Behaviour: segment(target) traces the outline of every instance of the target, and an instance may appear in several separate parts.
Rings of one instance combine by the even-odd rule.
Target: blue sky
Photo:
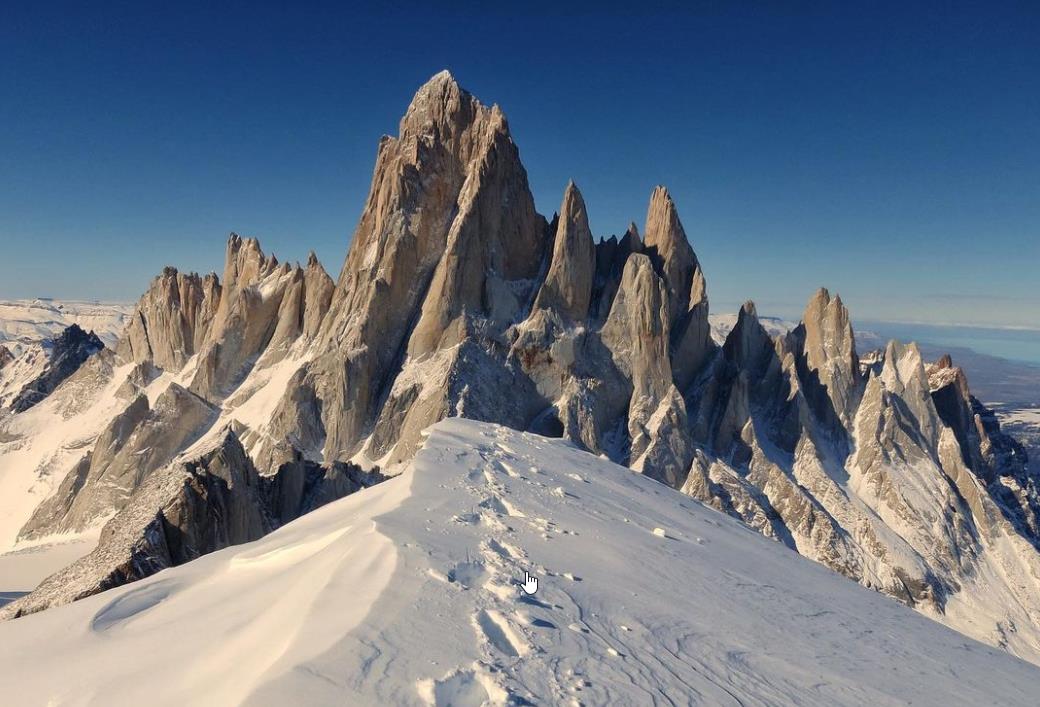
[[[526,16],[473,7],[450,10],[403,2],[384,11],[305,3],[180,3],[156,10],[143,3],[6,4],[0,18],[0,298],[45,296],[133,300],[165,263],[199,271],[220,270],[227,232],[255,235],[282,259],[303,260],[312,247],[334,276],[339,271],[368,189],[378,137],[392,132],[416,87],[444,67],[483,101],[503,106],[524,159],[540,212],[552,214],[570,177],[585,195],[596,236],[622,232],[630,219],[642,224],[653,185],[667,184],[706,272],[714,310],[731,311],[749,297],[765,312],[792,316],[820,284],[840,292],[859,318],[1040,328],[1040,7],[1035,3],[745,3],[720,1],[661,7],[639,2],[639,12],[527,6]]]

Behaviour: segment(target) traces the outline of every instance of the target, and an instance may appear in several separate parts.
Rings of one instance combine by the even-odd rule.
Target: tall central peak
[[[523,171],[504,116],[497,107],[487,107],[458,84],[447,70],[435,75],[417,91],[401,120],[398,137],[384,137],[380,143],[370,191],[361,219],[356,229],[340,281],[341,289],[356,289],[359,284],[386,274],[390,265],[386,258],[396,256],[398,242],[414,240],[410,245],[420,270],[432,266],[443,252],[449,227],[467,188],[472,188],[493,144],[502,143],[511,153],[492,165],[484,165],[484,171],[508,168],[507,162],[515,162],[519,171]]]
[[[818,417],[836,430],[841,427],[851,431],[862,388],[854,334],[848,311],[838,294],[832,297],[827,288],[820,288],[810,299],[805,309],[801,325],[793,330],[791,339],[800,353],[798,364],[804,383],[803,388],[810,404]]]
[[[443,140],[450,140],[473,124],[487,119],[493,112],[468,92],[461,88],[449,72],[445,70],[435,75],[419,88],[401,120],[399,128],[400,139],[428,135],[428,131],[432,128],[439,130],[437,137]]]
[[[338,284],[322,338],[330,354],[328,386],[344,399],[335,403],[328,425],[328,450],[335,456],[355,447],[374,414],[382,386],[393,378],[404,354],[419,358],[459,342],[474,325],[493,336],[516,318],[530,298],[550,240],[544,219],[536,213],[526,174],[502,112],[496,107],[487,107],[459,86],[448,72],[438,73],[417,91],[401,121],[399,135],[381,140],[370,191]],[[337,359],[345,351],[347,364]]]

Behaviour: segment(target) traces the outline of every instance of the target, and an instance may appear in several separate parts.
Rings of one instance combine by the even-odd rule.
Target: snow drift
[[[777,545],[737,522],[643,476],[576,449],[571,443],[452,418],[435,426],[412,464],[400,476],[314,511],[255,542],[230,548],[126,586],[0,626],[0,681],[9,704],[435,704],[789,704],[1034,704],[1040,669],[960,635]],[[521,596],[515,586],[527,570],[541,579],[536,596]]]

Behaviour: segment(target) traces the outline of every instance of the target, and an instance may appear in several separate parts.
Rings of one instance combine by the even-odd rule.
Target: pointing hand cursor
[[[527,572],[525,570],[525,582],[519,586],[527,595],[534,595],[538,588],[538,579],[532,576]]]

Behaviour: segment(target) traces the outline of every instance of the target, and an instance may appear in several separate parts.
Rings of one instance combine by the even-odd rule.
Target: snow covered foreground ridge
[[[229,548],[137,583],[0,626],[0,681],[10,704],[440,704],[648,704],[655,703],[855,705],[1034,705],[1040,669],[953,632],[769,542],[735,521],[659,484],[559,441],[483,423],[451,418],[436,426],[411,467],[397,478],[326,506],[253,543]],[[541,578],[537,596],[520,596],[515,585],[527,570]]]
[[[338,281],[312,256],[304,266],[279,263],[253,240],[231,235],[222,277],[164,270],[141,298],[118,344],[92,357],[44,400],[25,412],[0,414],[0,549],[93,531],[105,525],[97,549],[31,594],[0,609],[8,617],[60,605],[265,533],[374,479],[363,470],[397,471],[414,456],[426,427],[452,414],[565,438],[728,513],[779,543],[977,638],[1035,662],[1040,660],[1040,496],[1018,448],[970,394],[962,372],[947,359],[926,367],[916,347],[897,344],[859,359],[847,308],[823,289],[810,298],[801,324],[781,335],[771,335],[748,302],[721,345],[713,341],[706,279],[666,189],[653,191],[642,235],[633,224],[622,237],[594,242],[581,192],[570,183],[552,223],[536,213],[523,166],[501,109],[484,106],[443,72],[418,90],[396,136],[381,140],[371,190]]]

